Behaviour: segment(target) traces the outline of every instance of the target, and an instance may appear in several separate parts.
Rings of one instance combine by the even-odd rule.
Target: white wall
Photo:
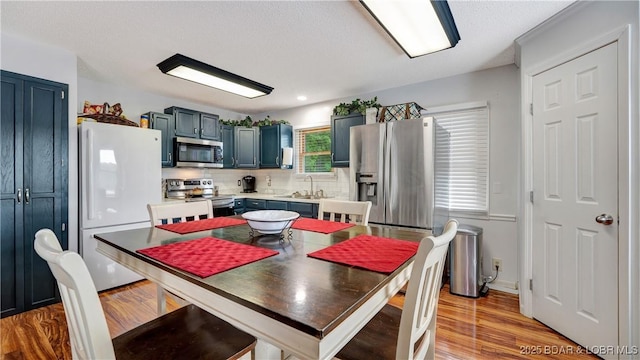
[[[460,222],[483,227],[484,255],[483,269],[489,274],[493,257],[502,259],[503,265],[498,280],[491,286],[499,289],[514,292],[518,278],[517,237],[516,215],[518,210],[517,196],[519,185],[519,136],[520,132],[519,113],[519,87],[518,70],[513,64],[496,68],[366,94],[275,112],[258,114],[253,118],[260,119],[268,115],[273,119],[283,119],[289,121],[295,129],[329,124],[333,107],[342,102],[349,102],[355,98],[368,99],[377,96],[381,105],[390,105],[414,101],[426,108],[444,105],[477,101],[487,101],[490,109],[490,184],[500,183],[501,191],[497,193],[492,192],[493,186],[490,186],[490,219],[460,219]],[[348,195],[348,172],[347,178],[343,177],[337,182]]]
[[[68,191],[69,195],[68,202],[69,211],[68,235],[69,249],[77,251],[78,210],[77,153],[76,120],[75,114],[77,94],[77,61],[74,53],[45,44],[37,43],[24,38],[3,32],[0,35],[0,68],[4,70],[66,84],[69,86],[68,102],[69,152],[68,172],[69,186]]]
[[[638,261],[640,257],[640,125],[639,117],[640,47],[640,7],[638,1],[586,1],[577,3],[519,39],[520,46],[522,98],[523,104],[530,102],[530,77],[536,73],[610,42],[618,41],[619,97],[618,117],[619,137],[619,214],[620,224],[618,229],[619,265],[619,326],[620,345],[640,346],[640,269]],[[526,165],[530,150],[529,139],[530,118],[523,112],[522,117],[523,170],[522,194],[528,191],[530,174]],[[530,233],[526,228],[527,221],[521,221],[520,237],[523,249],[521,259],[523,279],[530,275],[531,257],[526,246],[533,240],[525,241]],[[523,288],[521,299],[521,311],[527,314],[531,313],[531,293]],[[528,219],[528,205],[523,203],[522,211],[523,219]]]

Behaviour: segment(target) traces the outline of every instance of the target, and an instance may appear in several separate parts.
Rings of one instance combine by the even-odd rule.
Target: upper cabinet
[[[173,115],[175,123],[175,135],[183,137],[198,138],[212,140],[220,140],[220,131],[218,123],[219,119],[218,115],[205,113],[173,106],[165,109],[164,113]]]
[[[221,140],[223,144],[223,168],[235,168],[235,135],[234,126],[230,125],[220,125]]]
[[[350,132],[350,127],[365,124],[365,116],[359,113],[352,113],[352,114],[341,116],[334,115],[331,119],[331,167],[349,167],[349,162]]]
[[[161,161],[163,167],[173,167],[173,141],[175,130],[174,116],[169,114],[154,112],[147,113],[150,123],[150,128],[160,130],[162,134],[161,143],[162,160]]]
[[[277,124],[279,125],[261,126],[260,129],[260,168],[282,168],[282,149],[286,147],[293,147],[293,133],[291,125],[283,124]]]
[[[257,127],[248,128],[243,126],[236,126],[234,130],[235,133],[234,144],[235,168],[258,168],[259,146],[259,132]],[[224,151],[224,144],[223,149]]]

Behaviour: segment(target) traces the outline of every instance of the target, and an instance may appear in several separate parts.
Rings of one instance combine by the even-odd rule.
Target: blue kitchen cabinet
[[[286,201],[272,200],[268,200],[266,206],[267,209],[272,210],[288,210],[288,202]]]
[[[243,198],[241,199],[235,199],[234,204],[234,211],[235,215],[239,215],[245,212],[245,199]]]
[[[365,116],[359,113],[354,113],[344,116],[332,116],[331,121],[331,167],[349,167],[350,135],[350,128],[353,126],[361,125],[365,124]]]
[[[293,147],[293,135],[292,126],[287,124],[276,124],[278,125],[262,126],[260,128],[260,168],[282,168],[282,149],[286,147]],[[291,169],[291,166],[286,167]]]
[[[220,128],[221,139],[223,144],[223,168],[235,168],[235,135],[234,126],[228,125],[221,125]]]
[[[267,209],[267,207],[266,200],[262,199],[253,199],[247,198],[249,199],[245,199],[245,211],[263,210]]]
[[[299,213],[301,217],[312,218],[317,218],[318,214],[318,204],[312,203],[292,202],[288,202],[288,210],[293,211]]]
[[[68,249],[68,128],[68,85],[0,70],[1,88],[1,126],[0,141],[2,148],[0,163],[2,178],[0,185],[0,262],[2,266],[0,272],[0,295],[1,317],[11,316],[29,310],[59,302],[60,296],[56,282],[46,262],[35,253],[33,243],[37,231],[45,227],[53,230],[60,241],[63,249]]]
[[[172,106],[174,107],[165,108],[163,113],[173,115],[175,127],[175,135],[182,137],[197,138],[220,141],[219,116],[214,114],[210,114],[193,110]]]
[[[257,127],[253,127],[249,128],[241,126],[236,126],[234,130],[235,134],[234,144],[235,164],[235,168],[258,168],[259,146],[259,132]]]
[[[161,161],[162,167],[173,167],[173,140],[175,137],[174,115],[156,112],[149,112],[146,114],[149,118],[150,124],[150,128],[162,131],[161,132]]]

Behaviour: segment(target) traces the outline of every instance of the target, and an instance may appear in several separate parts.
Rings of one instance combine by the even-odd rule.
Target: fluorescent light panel
[[[404,0],[360,0],[365,7],[409,56],[411,58],[435,52],[455,46],[460,39],[456,26],[448,5],[446,1]]]
[[[191,81],[222,90],[249,98],[253,98],[270,94],[273,88],[232,73],[226,71],[179,54],[177,54],[156,65],[163,73]]]

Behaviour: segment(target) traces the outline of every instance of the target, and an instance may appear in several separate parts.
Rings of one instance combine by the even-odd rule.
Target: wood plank
[[[437,323],[436,342],[436,359],[442,360],[457,359],[524,359],[532,357],[526,352],[538,349],[549,351],[540,358],[564,360],[569,359],[596,359],[598,357],[576,354],[577,345],[539,322],[519,314],[518,296],[492,290],[486,298],[472,299],[450,294],[446,284],[440,294]],[[0,360],[19,359],[71,359],[70,346],[62,304],[55,304],[0,320]],[[114,337],[156,317],[156,285],[146,280],[100,294],[110,333]],[[401,308],[405,297],[399,293],[389,303]],[[179,306],[168,297],[168,311],[175,310]],[[559,354],[559,352],[572,350],[574,354]]]

